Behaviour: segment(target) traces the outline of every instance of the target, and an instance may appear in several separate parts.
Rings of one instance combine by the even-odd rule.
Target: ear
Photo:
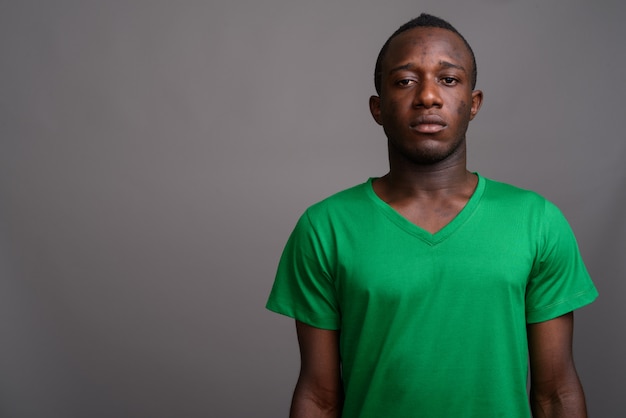
[[[483,98],[483,92],[480,90],[474,90],[472,93],[472,105],[470,111],[470,120],[472,120],[477,114],[482,104]]]
[[[380,125],[382,126],[381,114],[380,103],[380,97],[378,96],[371,96],[369,100],[369,105],[371,114],[376,122]]]

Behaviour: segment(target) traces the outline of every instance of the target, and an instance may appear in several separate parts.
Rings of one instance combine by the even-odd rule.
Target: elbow
[[[343,405],[343,394],[339,387],[325,388],[313,385],[313,386],[298,383],[296,386],[292,401],[290,418],[296,418],[313,416],[326,417],[340,417]]]
[[[569,384],[552,386],[550,387],[536,388],[531,386],[530,395],[530,400],[533,417],[543,418],[544,417],[570,417],[583,418],[587,417],[585,398],[582,387],[578,381]]]

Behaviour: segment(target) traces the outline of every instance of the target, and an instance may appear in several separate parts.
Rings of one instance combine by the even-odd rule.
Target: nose
[[[442,103],[442,100],[439,89],[440,86],[437,84],[436,80],[426,79],[421,81],[415,90],[414,105],[416,107],[422,107],[426,108],[437,107],[441,107]]]

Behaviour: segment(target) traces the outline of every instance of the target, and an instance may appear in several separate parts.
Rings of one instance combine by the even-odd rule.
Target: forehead
[[[419,27],[407,31],[400,34],[391,40],[388,50],[384,58],[383,67],[395,66],[400,63],[411,61],[437,60],[445,58],[447,60],[460,65],[469,70],[472,66],[471,56],[463,40],[455,33],[449,30],[441,28],[423,27]]]

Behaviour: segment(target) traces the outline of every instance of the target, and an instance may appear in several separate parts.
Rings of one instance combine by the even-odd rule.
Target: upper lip
[[[411,122],[411,126],[414,127],[418,125],[427,124],[435,124],[443,126],[447,126],[447,125],[443,118],[438,115],[434,114],[425,114],[419,116]]]

